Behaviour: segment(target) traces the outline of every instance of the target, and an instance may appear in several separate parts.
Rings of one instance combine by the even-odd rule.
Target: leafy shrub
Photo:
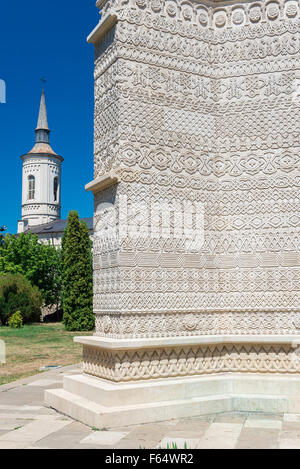
[[[20,311],[18,311],[16,312],[10,316],[8,323],[9,326],[14,329],[18,329],[22,327],[23,325],[23,319]]]
[[[37,287],[33,287],[29,281],[25,277],[20,274],[2,274],[0,277],[0,324],[7,325],[10,316],[11,316],[18,311],[21,311],[22,319],[24,324],[27,323],[37,322],[40,320],[41,308],[43,301],[40,291]]]

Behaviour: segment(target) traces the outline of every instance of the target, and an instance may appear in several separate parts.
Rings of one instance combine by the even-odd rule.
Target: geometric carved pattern
[[[221,345],[189,346],[122,351],[113,351],[96,348],[84,345],[83,358],[83,369],[85,373],[114,382],[121,382],[170,377],[179,377],[230,372],[265,373],[299,373],[299,360],[295,359],[295,350],[289,345],[253,344],[231,344]]]
[[[246,335],[250,334],[254,335],[263,334],[267,335],[282,334],[299,334],[300,328],[300,315],[298,307],[293,310],[285,311],[242,311],[240,306],[237,312],[210,312],[206,311],[171,313],[173,312],[163,313],[154,312],[148,313],[124,313],[96,314],[96,335],[108,337],[112,339],[125,338],[142,338],[151,337],[155,338],[164,337],[214,335],[232,334],[233,335]]]
[[[99,0],[98,5],[102,10],[102,23],[115,14],[117,22],[95,46],[95,179],[112,170],[119,176],[119,184],[95,195],[94,282],[94,309],[96,316],[96,335],[115,338],[130,337],[157,337],[216,334],[297,334],[299,330],[300,298],[300,260],[299,231],[300,227],[299,106],[299,4],[294,0],[274,0],[222,5],[215,1],[207,6],[198,1],[164,0]],[[122,196],[127,196],[129,209],[135,202],[147,208],[154,204],[161,206],[195,201],[205,207],[203,247],[189,251],[182,240],[162,236],[152,239],[142,233],[138,236],[106,237],[103,226],[112,221],[108,205],[115,209],[117,227],[122,229],[120,201]]]

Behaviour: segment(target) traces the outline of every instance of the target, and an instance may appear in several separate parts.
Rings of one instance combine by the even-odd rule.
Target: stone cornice
[[[90,34],[87,39],[87,42],[90,43],[95,44],[101,40],[105,35],[114,25],[117,21],[117,16],[114,14],[109,14],[105,19],[100,21],[98,24]]]
[[[91,191],[95,194],[104,190],[113,185],[119,184],[120,180],[117,174],[113,172],[104,175],[94,180],[85,186],[86,191]]]
[[[173,337],[130,339],[114,339],[110,338],[93,336],[94,337],[75,337],[74,342],[89,346],[112,350],[121,350],[142,349],[162,347],[167,348],[167,347],[182,346],[216,345],[233,344],[287,344],[292,346],[300,344],[300,335],[263,335],[243,335],[195,336]]]
[[[104,6],[109,0],[97,0],[96,3],[96,7],[100,9],[102,9]]]
[[[24,162],[27,160],[38,158],[38,159],[41,158],[41,163],[43,163],[43,159],[47,160],[45,159],[49,158],[52,159],[56,159],[63,163],[64,159],[62,156],[56,154],[48,153],[26,153],[28,154],[24,154],[20,157]]]
[[[235,0],[189,0],[189,3],[197,5],[206,5],[214,7],[214,6],[227,5],[231,5],[243,3],[259,2],[261,0],[239,0],[241,1]],[[106,5],[109,4],[119,4],[118,0],[97,0],[96,3],[96,7],[101,10],[106,6],[109,8],[112,5]],[[178,0],[176,1],[180,4],[183,0]]]
[[[294,0],[242,0],[238,2],[231,0],[195,0],[188,3],[184,0],[175,0],[167,3],[163,0],[129,0],[125,3],[119,0],[104,0],[100,2],[103,7],[101,20],[89,37],[88,42],[97,44],[113,26],[118,21],[126,21],[131,24],[145,25],[150,26],[152,21],[154,29],[165,29],[175,22],[177,23],[176,31],[185,35],[188,30],[188,35],[199,34],[203,39],[208,32],[211,41],[219,38],[224,41],[224,31],[228,29],[230,38],[243,34],[251,27],[255,28],[256,34],[260,27],[264,35],[266,28],[274,30],[275,25],[278,29],[281,24],[289,22],[294,29],[298,27],[299,17],[299,4]]]

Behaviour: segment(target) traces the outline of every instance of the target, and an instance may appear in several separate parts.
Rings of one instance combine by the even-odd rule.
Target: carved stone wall
[[[299,161],[299,4],[296,0],[262,1],[245,3],[166,0],[114,0],[97,2],[102,9],[102,23],[115,19],[104,37],[95,44],[95,179],[113,170],[121,182],[95,195],[94,282],[95,286],[94,303],[98,335],[115,338],[130,337],[153,337],[212,334],[298,334],[300,329],[300,260],[299,237],[300,215],[299,194],[300,180]],[[186,239],[176,236],[176,222],[174,217],[169,234],[164,236],[164,207],[171,206],[183,211],[185,203],[204,208],[204,244],[198,249],[187,247]],[[134,203],[145,209],[135,224],[140,226],[139,234],[132,235],[123,211],[130,211]],[[149,236],[152,206],[158,207],[159,236]]]
[[[221,344],[215,345],[189,346],[121,351],[114,351],[84,346],[83,361],[83,369],[85,373],[114,382],[121,382],[172,377],[202,375],[230,372],[259,373],[280,373],[299,374],[299,367],[300,361],[298,356],[295,357],[295,351],[290,345],[260,344]]]

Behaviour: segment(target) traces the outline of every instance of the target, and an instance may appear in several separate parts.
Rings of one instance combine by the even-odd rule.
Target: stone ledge
[[[85,186],[85,190],[89,192],[90,191],[91,191],[95,194],[104,190],[113,185],[117,185],[120,181],[119,177],[116,173],[112,172],[104,175],[94,180]]]
[[[104,20],[100,20],[99,24],[98,24],[90,34],[87,39],[88,44],[95,44],[101,40],[110,29],[114,26],[117,21],[117,16],[113,14],[109,14]]]
[[[157,338],[125,339],[115,339],[95,336],[91,337],[75,337],[74,342],[89,346],[111,350],[121,350],[144,349],[163,347],[204,345],[245,344],[275,344],[300,345],[300,335],[222,335],[216,336],[199,336],[177,337]]]

